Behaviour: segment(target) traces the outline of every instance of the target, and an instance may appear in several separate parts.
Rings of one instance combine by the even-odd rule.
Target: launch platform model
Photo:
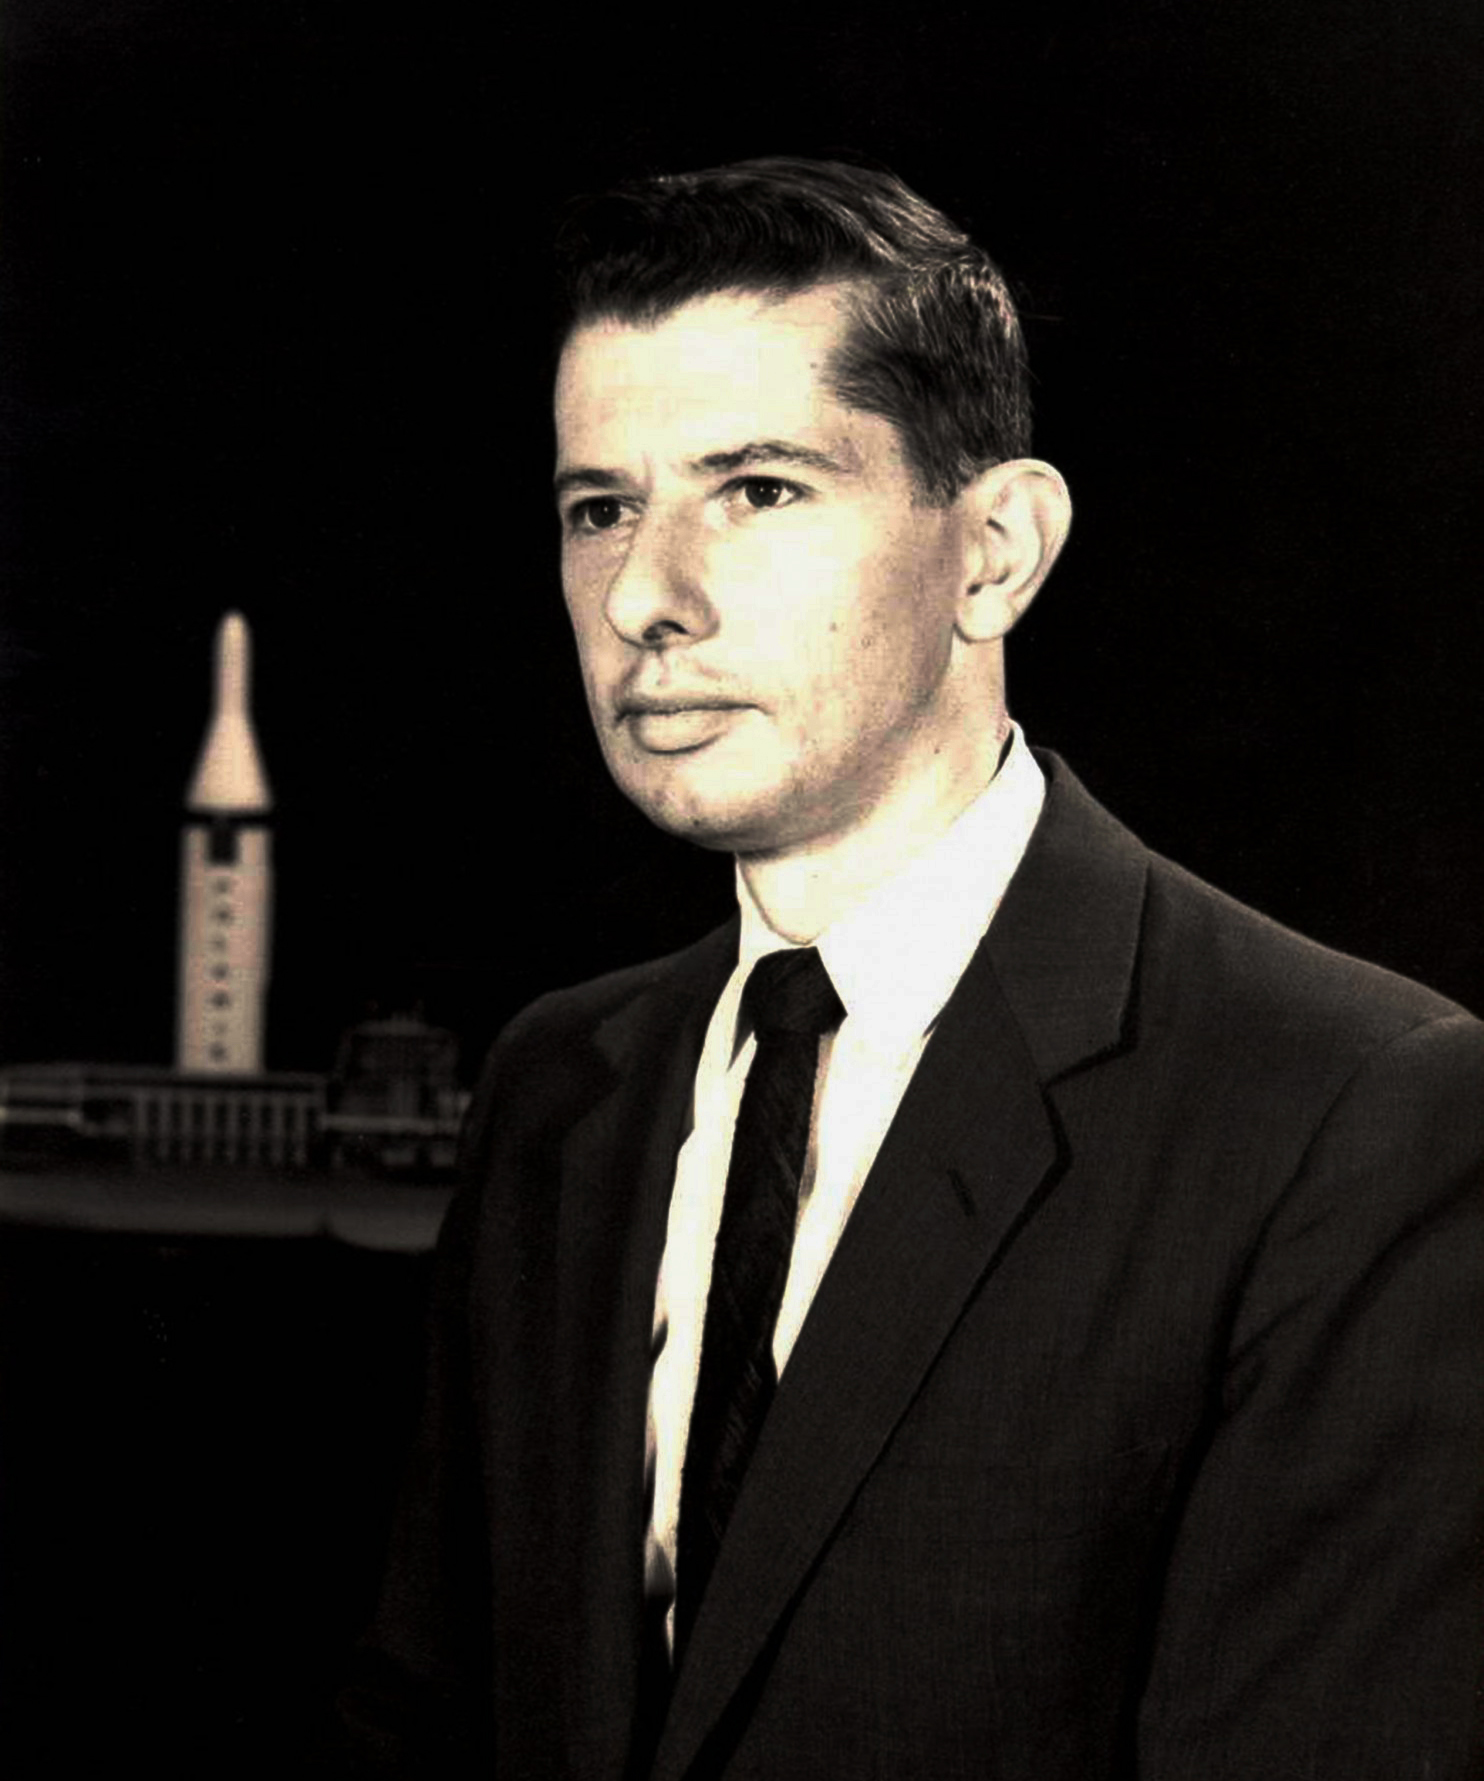
[[[176,1068],[71,1062],[18,1065],[0,1069],[0,1166],[93,1165],[250,1169],[289,1172],[350,1169],[415,1178],[446,1179],[453,1170],[458,1129],[468,1097],[457,1079],[458,1045],[455,1036],[407,1014],[363,1023],[346,1033],[332,1074],[267,1072],[263,1062],[272,932],[271,794],[250,715],[251,636],[244,616],[229,611],[216,631],[212,715],[188,790],[181,842]]]

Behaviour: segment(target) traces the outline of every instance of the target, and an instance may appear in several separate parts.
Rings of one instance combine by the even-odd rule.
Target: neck
[[[884,797],[863,819],[858,817],[832,833],[787,851],[738,855],[738,862],[751,895],[775,934],[798,944],[810,944],[844,912],[901,869],[905,862],[938,840],[992,780],[1011,727],[1008,715],[1001,706],[983,728],[963,737],[963,746],[935,758],[934,769]]]

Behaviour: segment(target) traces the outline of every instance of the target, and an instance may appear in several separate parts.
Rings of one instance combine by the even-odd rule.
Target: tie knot
[[[817,1036],[838,1026],[846,1013],[817,950],[811,947],[767,953],[754,964],[744,989],[741,1007],[743,1018],[759,1038],[770,1033],[782,1032]]]

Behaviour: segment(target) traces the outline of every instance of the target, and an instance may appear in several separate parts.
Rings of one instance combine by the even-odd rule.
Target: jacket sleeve
[[[1479,1712],[1484,1609],[1484,1026],[1459,1013],[1425,1021],[1383,1048],[1354,1074],[1312,1139],[1301,1166],[1272,1211],[1248,1272],[1232,1331],[1219,1415],[1195,1467],[1170,1551],[1139,1725],[1139,1781],[1463,1781],[1484,1772]]]

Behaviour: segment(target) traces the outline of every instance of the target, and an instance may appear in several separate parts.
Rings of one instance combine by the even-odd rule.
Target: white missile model
[[[245,618],[233,611],[223,618],[216,636],[214,703],[207,734],[188,792],[182,843],[177,1069],[185,1073],[253,1074],[262,1071],[264,1015],[269,974],[272,889],[269,817],[271,798],[249,715],[250,638]]]

